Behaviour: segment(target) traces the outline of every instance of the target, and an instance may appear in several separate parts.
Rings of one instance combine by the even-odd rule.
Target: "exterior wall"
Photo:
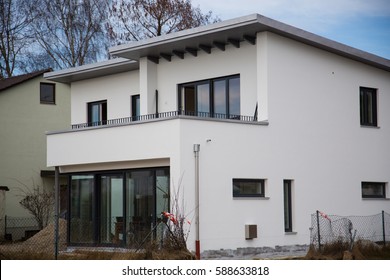
[[[256,46],[244,42],[240,48],[228,46],[225,52],[213,49],[211,54],[199,52],[197,57],[186,54],[184,60],[172,56],[172,62],[162,60],[154,66],[145,60],[140,64],[140,78],[140,89],[137,88],[137,72],[128,73],[74,83],[72,87],[72,122],[86,122],[86,102],[108,99],[119,105],[115,110],[117,117],[129,116],[129,95],[139,90],[148,104],[140,107],[154,114],[153,88],[147,87],[148,73],[152,72],[152,86],[157,79],[156,87],[159,91],[159,112],[177,110],[177,84],[235,74],[241,74],[241,115],[252,115],[257,101],[259,102],[259,120],[269,119],[269,125],[250,124],[178,118],[163,121],[143,122],[108,128],[89,128],[84,130],[48,135],[48,165],[59,165],[63,170],[76,171],[138,166],[142,164],[158,164],[160,159],[169,160],[172,188],[180,188],[185,204],[183,212],[193,221],[196,206],[194,200],[194,144],[200,144],[200,230],[201,250],[300,244],[309,244],[311,216],[318,209],[328,214],[349,215],[370,215],[385,211],[390,212],[389,186],[387,186],[387,199],[361,199],[361,181],[390,182],[390,150],[388,146],[390,139],[390,73],[269,33],[258,33]],[[361,127],[359,109],[359,86],[378,88],[378,128]],[[232,178],[257,178],[266,180],[265,198],[232,198]],[[293,180],[292,207],[293,233],[284,233],[283,179]],[[245,240],[245,224],[258,224],[258,239]],[[190,249],[194,249],[195,226],[193,222],[188,243]]]
[[[41,178],[40,173],[41,170],[47,170],[46,163],[46,131],[62,129],[69,126],[70,120],[70,89],[68,85],[56,84],[56,105],[40,104],[40,82],[49,82],[42,78],[38,77],[0,92],[0,184],[8,186],[10,190],[7,194],[6,215],[16,217],[24,217],[30,214],[19,205],[23,191],[35,185],[39,185],[49,189],[53,187],[54,183],[54,178]]]
[[[190,54],[185,54],[184,60],[174,56],[173,55],[171,63],[161,58],[157,68],[157,75],[159,95],[159,105],[160,111],[172,111],[177,110],[177,86],[180,84],[214,78],[222,77],[236,74],[240,74],[241,98],[241,115],[253,116],[255,111],[257,86],[256,81],[256,64],[252,62],[256,54],[256,47],[243,41],[240,48],[236,48],[230,45],[225,46],[227,50],[223,51],[213,48],[210,55],[200,50],[196,58]]]
[[[210,249],[267,246],[294,244],[306,244],[310,242],[310,215],[318,209],[328,214],[349,215],[370,215],[390,210],[389,189],[387,185],[387,199],[361,199],[361,181],[389,182],[390,151],[387,147],[390,140],[390,114],[387,109],[390,105],[390,84],[389,73],[268,33],[262,39],[264,48],[259,48],[260,56],[266,58],[269,127],[238,125],[233,129],[223,129],[223,125],[215,123],[205,124],[196,121],[182,130],[182,152],[182,167],[193,165],[193,155],[188,154],[194,142],[201,143],[201,177],[201,243],[203,249]],[[379,128],[360,127],[359,90],[360,86],[378,88],[378,108]],[[232,178],[266,178],[266,199],[237,199],[232,197]],[[283,179],[293,179],[293,234],[284,232],[283,215]],[[246,241],[244,237],[244,227],[245,223],[258,225],[258,239]],[[193,176],[191,170],[184,173],[189,177]],[[182,181],[185,185],[190,184],[191,179]]]
[[[139,71],[128,72],[75,82],[71,84],[71,124],[86,123],[87,121],[87,103],[102,100],[107,100],[108,105],[107,112],[107,119],[113,119],[125,117],[130,117],[131,99],[131,95],[140,94],[139,81]],[[60,127],[60,129],[64,129],[64,127]]]

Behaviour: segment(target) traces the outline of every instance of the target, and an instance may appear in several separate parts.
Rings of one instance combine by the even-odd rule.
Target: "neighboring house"
[[[161,211],[167,211],[179,200],[182,214],[192,221],[188,245],[193,250],[200,239],[200,251],[212,249],[285,245],[310,243],[311,214],[319,210],[329,214],[348,215],[368,215],[390,210],[390,61],[264,17],[256,14],[115,47],[109,51],[117,59],[44,74],[48,80],[71,85],[71,128],[48,132],[47,163],[50,167],[58,166],[61,172],[70,176],[69,244],[78,244],[131,246],[132,238],[127,232],[144,237],[159,220]],[[246,236],[246,225],[255,225],[248,228],[252,236]]]
[[[32,191],[34,187],[39,186],[49,190],[53,190],[54,182],[54,169],[46,167],[46,131],[60,129],[70,124],[70,85],[44,80],[43,75],[51,70],[44,70],[0,80],[0,185],[10,189],[6,194],[6,205],[5,214],[9,217],[28,217],[32,216],[19,203],[25,194]],[[61,181],[62,186],[67,184],[66,179]],[[7,227],[12,227],[11,223],[7,223]],[[28,226],[21,224],[14,226]]]

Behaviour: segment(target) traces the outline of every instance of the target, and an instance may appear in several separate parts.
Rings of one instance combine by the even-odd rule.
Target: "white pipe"
[[[195,160],[195,210],[196,208],[195,214],[196,234],[196,238],[195,242],[196,248],[196,256],[199,260],[200,258],[200,232],[199,203],[199,160],[200,144],[194,144],[193,148],[194,152]]]

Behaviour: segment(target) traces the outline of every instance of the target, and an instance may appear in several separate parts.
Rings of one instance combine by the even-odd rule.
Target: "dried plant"
[[[48,192],[44,190],[44,188],[38,185],[34,185],[32,189],[24,192],[23,199],[19,203],[27,210],[32,214],[37,222],[40,230],[46,227],[49,222],[49,220],[53,213],[54,209],[53,210],[54,202],[54,196],[53,192]]]

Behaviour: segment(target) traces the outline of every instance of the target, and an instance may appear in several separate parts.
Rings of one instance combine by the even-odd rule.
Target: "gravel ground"
[[[298,259],[303,257],[307,254],[309,247],[308,245],[293,245],[291,246],[286,246],[266,247],[262,247],[254,248],[250,247],[246,248],[239,248],[235,250],[226,249],[216,250],[212,250],[206,251],[201,254],[201,259],[234,259],[238,260],[243,259],[243,260],[248,259]]]

